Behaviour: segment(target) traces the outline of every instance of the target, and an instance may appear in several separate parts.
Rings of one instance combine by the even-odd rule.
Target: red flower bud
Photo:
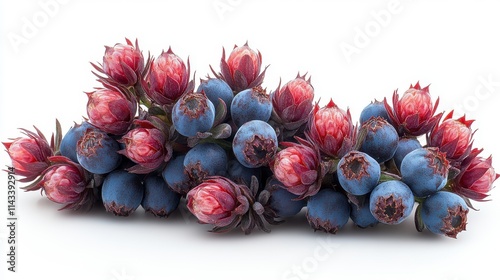
[[[126,45],[119,43],[112,47],[106,46],[105,54],[103,58],[102,71],[119,84],[127,86],[134,85],[138,80],[144,68],[144,58],[139,48],[137,40],[136,39],[135,47],[130,40],[126,39],[127,44]]]
[[[169,48],[167,52],[162,52],[160,56],[152,62],[148,78],[149,86],[145,86],[147,95],[154,101],[160,105],[171,105],[184,93],[193,89],[193,83],[189,81],[190,74],[189,59],[187,67],[181,58],[178,56]]]
[[[472,132],[471,126],[474,120],[466,120],[464,116],[457,119],[452,119],[453,115],[453,111],[451,111],[444,119],[440,125],[434,127],[430,134],[430,136],[428,140],[429,146],[438,147],[440,151],[446,153],[448,159],[454,162],[461,162],[471,151],[473,131]]]
[[[341,109],[331,100],[324,108],[319,108],[318,103],[314,106],[313,111],[309,120],[308,127],[306,131],[306,135],[309,141],[318,146],[322,152],[329,156],[339,158],[352,149],[356,140],[356,130],[352,123],[351,116],[349,110],[345,111]]]
[[[137,127],[131,130],[123,136],[119,142],[125,144],[125,148],[118,152],[138,164],[135,166],[128,169],[129,172],[143,174],[149,173],[157,169],[163,163],[168,161],[172,154],[171,146],[167,143],[165,134],[160,130],[147,121],[136,121]]]
[[[474,200],[481,201],[485,200],[485,198],[489,196],[489,193],[493,187],[494,181],[500,177],[500,175],[496,173],[492,165],[492,157],[485,158],[479,156],[482,150],[473,149],[469,156],[462,162],[462,166],[460,174],[455,179],[452,185],[453,191],[464,196]]]
[[[11,142],[3,142],[12,161],[12,165],[15,170],[15,174],[25,177],[18,181],[24,182],[28,182],[32,181],[42,174],[43,171],[49,166],[48,157],[52,156],[53,152],[45,137],[39,130],[35,128],[37,133],[26,130],[22,130],[26,137],[20,137],[15,139]]]
[[[62,156],[55,156],[48,158],[51,162],[51,166],[44,171],[42,179],[38,184],[39,187],[43,189],[48,199],[54,202],[66,205],[61,209],[66,209],[67,208],[75,210],[85,207],[91,206],[93,199],[93,190],[87,187],[89,180],[85,170],[81,166]]]
[[[96,91],[87,93],[88,99],[87,108],[87,112],[90,122],[95,126],[107,133],[118,135],[120,135],[126,132],[134,119],[137,109],[137,102],[133,102],[123,93],[117,89],[109,88],[96,89]]]
[[[249,211],[250,203],[243,190],[246,186],[238,185],[228,179],[221,177],[211,177],[200,184],[188,192],[187,197],[187,206],[191,213],[195,215],[201,223],[211,224],[217,227],[222,227],[227,226]]]
[[[439,103],[439,98],[437,99],[435,104],[433,104],[429,91],[429,86],[421,88],[418,82],[413,86],[412,84],[400,99],[396,89],[393,95],[393,108],[390,107],[386,99],[384,99],[384,104],[390,118],[395,126],[396,129],[400,135],[420,136],[430,131],[436,124],[441,117],[442,113],[435,115],[436,110]]]
[[[287,147],[277,153],[270,166],[273,173],[277,180],[283,184],[289,192],[299,196],[299,199],[316,194],[319,190],[321,186],[321,173],[320,156],[319,151],[315,150],[310,143],[300,140],[301,144],[299,144],[288,142],[282,142],[280,145]]]
[[[292,130],[297,128],[301,125],[306,122],[313,108],[314,90],[310,82],[310,77],[307,81],[304,76],[298,75],[295,79],[290,81],[280,88],[279,86],[272,94],[273,112],[273,118],[279,123],[283,124],[287,129]]]
[[[235,46],[227,60],[225,58],[225,51],[223,48],[223,53],[220,64],[221,70],[220,74],[215,73],[212,68],[212,71],[216,77],[225,80],[234,92],[238,92],[261,85],[265,74],[265,69],[261,74],[262,57],[260,52],[257,52],[249,47],[247,43],[241,47]]]

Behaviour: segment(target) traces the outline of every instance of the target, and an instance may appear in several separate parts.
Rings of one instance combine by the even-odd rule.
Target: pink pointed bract
[[[249,204],[242,195],[239,187],[233,182],[228,179],[221,177],[214,177],[206,180],[188,192],[187,197],[187,206],[190,212],[197,217],[200,222],[213,225],[219,227],[227,226],[234,222],[239,216],[248,212],[249,208]]]
[[[126,39],[127,44],[123,44],[119,43],[111,47],[106,46],[105,54],[103,58],[102,69],[106,74],[119,84],[126,86],[134,85],[138,80],[144,68],[144,58],[138,46],[137,41],[136,42],[135,47],[130,40]]]
[[[392,100],[393,104],[392,109],[385,98],[383,101],[388,114],[397,131],[400,135],[415,136],[423,135],[431,131],[441,117],[442,113],[435,114],[439,103],[439,97],[434,104],[429,92],[429,86],[422,88],[418,82],[413,86],[412,84],[409,89],[400,97],[397,91],[394,92]]]
[[[316,144],[323,153],[329,156],[339,158],[353,148],[356,138],[356,131],[353,125],[349,110],[345,111],[341,109],[331,100],[326,106],[321,108],[316,104],[309,120],[308,127],[306,131],[306,135],[310,142]]]
[[[277,121],[285,126],[285,128],[291,129],[295,129],[306,122],[313,108],[314,90],[311,84],[310,79],[306,80],[305,75],[303,76],[298,75],[296,78],[286,83],[283,87],[279,87],[273,92],[272,96],[273,112],[274,110],[273,118],[277,119]]]
[[[137,102],[133,101],[117,89],[107,88],[102,88],[95,91],[87,93],[88,99],[87,108],[87,112],[90,122],[95,126],[105,132],[117,135],[124,134],[128,130],[134,119],[137,109]]]
[[[453,119],[453,110],[443,119],[442,123],[436,126],[431,132],[428,141],[430,146],[438,147],[442,152],[446,153],[448,159],[449,159],[453,162],[460,162],[470,153],[472,145],[472,138],[474,133],[471,128],[471,126],[474,120],[466,120],[465,115],[457,119]]]
[[[53,154],[51,147],[44,136],[37,129],[37,133],[32,132],[24,129],[23,132],[26,136],[17,138],[10,142],[3,142],[11,159],[16,174],[22,176],[21,182],[29,182],[40,176],[45,169],[49,166],[48,157],[52,156]]]
[[[313,148],[311,144],[301,140],[302,144],[298,144],[289,142],[283,142],[279,145],[286,147],[276,154],[275,158],[271,163],[270,167],[276,179],[282,183],[290,193],[297,195],[301,198],[314,195],[319,191],[321,184],[321,175],[320,156],[318,151]]]
[[[160,105],[171,105],[183,94],[191,89],[190,82],[189,83],[190,74],[189,61],[187,66],[181,58],[173,52],[170,47],[167,52],[163,52],[152,62],[147,80],[149,84],[146,88],[147,95],[155,102]]]

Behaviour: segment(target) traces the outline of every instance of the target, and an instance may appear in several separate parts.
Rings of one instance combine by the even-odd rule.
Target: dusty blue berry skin
[[[393,157],[395,163],[399,170],[401,168],[401,164],[405,156],[412,151],[423,147],[421,146],[420,142],[417,139],[413,138],[402,138],[398,141],[398,145],[395,153]]]
[[[171,213],[177,209],[181,196],[170,188],[161,176],[152,175],[145,178],[144,183],[144,195],[141,204],[145,211],[151,213],[157,217],[168,217]]]
[[[390,119],[389,117],[386,109],[383,102],[377,101],[373,101],[375,102],[372,102],[363,109],[360,115],[360,123],[362,124],[369,120],[370,118],[375,117],[380,117],[384,119],[390,123]]]
[[[445,158],[438,158],[433,151],[436,148],[420,148],[412,151],[405,156],[401,164],[400,172],[402,176],[402,181],[406,183],[417,197],[426,197],[442,189],[446,185],[448,172],[448,164]]]
[[[92,127],[85,130],[85,132],[78,142],[77,145],[77,160],[82,167],[92,173],[99,174],[106,174],[116,169],[120,164],[122,160],[122,156],[118,152],[120,149],[119,143],[106,133],[96,128]]]
[[[390,124],[383,118],[372,118],[363,124],[362,129],[364,130],[366,129],[367,134],[361,146],[360,151],[364,152],[374,158],[377,162],[382,163],[390,159],[394,156],[398,144],[399,138],[398,134],[394,127]]]
[[[184,162],[185,155],[179,155],[169,161],[162,172],[162,176],[164,180],[170,188],[176,192],[181,194],[185,194],[189,191],[191,186],[189,177],[185,171]]]
[[[363,195],[372,191],[377,185],[381,175],[381,170],[378,162],[367,154],[359,151],[351,151],[342,157],[337,166],[337,174],[340,185],[346,191],[354,195]]]
[[[370,204],[368,203],[364,203],[358,206],[353,203],[350,203],[351,207],[350,217],[352,221],[353,221],[355,225],[361,228],[365,228],[372,227],[378,224],[379,222],[372,214],[370,210]]]
[[[278,218],[287,218],[292,217],[298,214],[306,205],[306,200],[296,200],[299,196],[291,193],[285,189],[286,187],[280,182],[274,178],[269,180],[266,186],[266,190],[270,192],[269,204],[276,214]]]
[[[73,162],[78,163],[76,148],[77,150],[77,143],[84,133],[86,129],[93,126],[87,121],[84,121],[80,124],[75,124],[75,126],[71,127],[63,137],[60,144],[60,151],[61,155],[66,157],[72,160]]]
[[[410,216],[414,205],[414,195],[407,185],[400,181],[393,180],[380,183],[372,192],[370,196],[369,208],[371,213],[379,222],[387,224],[398,224]]]
[[[227,173],[228,178],[237,183],[247,185],[245,186],[250,186],[252,176],[255,176],[260,183],[261,179],[262,170],[259,168],[248,168],[244,166],[235,159],[229,161]]]
[[[187,152],[183,162],[186,172],[190,179],[199,183],[203,179],[208,176],[213,176],[217,175],[222,176],[226,176],[228,159],[225,150],[218,145],[213,143],[199,143]]]
[[[425,199],[422,205],[421,216],[423,222],[427,229],[436,234],[444,235],[455,238],[457,234],[466,228],[468,208],[463,198],[454,193],[444,191],[440,191]]]
[[[107,175],[103,182],[101,195],[103,203],[107,211],[119,216],[128,216],[136,210],[140,205],[144,195],[144,188],[141,180],[141,176],[119,169],[117,169]]]
[[[350,206],[347,197],[343,194],[332,189],[322,189],[315,195],[309,198],[307,204],[307,211],[306,216],[309,223],[314,230],[321,230],[326,232],[335,234],[340,229],[348,222],[350,215]]]
[[[205,132],[211,129],[214,123],[215,117],[215,109],[213,104],[204,93],[193,92],[182,96],[175,104],[172,110],[172,122],[177,132],[186,137],[194,137],[199,132]]]
[[[259,120],[254,120],[246,123],[239,128],[234,136],[232,144],[233,152],[237,160],[244,166],[250,168],[257,168],[268,164],[271,159],[273,159],[278,147],[278,142],[275,130],[266,122]]]
[[[223,100],[226,106],[226,109],[229,115],[231,103],[233,99],[233,91],[225,81],[220,79],[214,78],[210,78],[206,80],[202,80],[196,92],[204,92],[213,105],[216,106],[219,104],[219,98]]]
[[[253,88],[251,89],[247,89],[240,92],[233,98],[231,105],[231,116],[233,121],[237,127],[241,126],[245,123],[252,120],[260,120],[266,122],[269,120],[272,112],[272,103],[270,97],[263,89],[259,88]]]

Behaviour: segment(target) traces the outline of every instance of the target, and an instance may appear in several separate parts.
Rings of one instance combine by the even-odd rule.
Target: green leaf
[[[225,139],[230,137],[232,132],[231,126],[230,125],[226,123],[222,123],[213,128],[210,132],[212,133],[212,137],[215,139]]]
[[[220,124],[225,120],[227,113],[226,105],[224,101],[220,98],[219,97],[219,101],[215,109],[215,112],[214,127]]]
[[[161,108],[157,106],[152,106],[148,108],[148,113],[151,115],[166,115],[166,112]]]
[[[418,232],[422,232],[425,228],[425,225],[423,221],[421,216],[421,212],[422,204],[418,204],[415,214],[414,221],[415,219],[415,225]]]
[[[362,127],[359,131],[356,141],[356,143],[354,149],[355,150],[360,150],[360,149],[362,145],[365,140],[368,133],[368,132],[367,128]]]

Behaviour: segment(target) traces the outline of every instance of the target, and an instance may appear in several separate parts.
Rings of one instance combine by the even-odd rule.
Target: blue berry
[[[192,92],[183,95],[175,104],[172,110],[172,122],[177,132],[186,137],[192,137],[196,136],[198,132],[205,132],[211,129],[214,123],[215,117],[215,110],[214,106],[204,93]]]
[[[411,214],[414,204],[414,197],[412,192],[409,187],[400,181],[393,180],[391,181],[387,181],[380,184],[373,190],[370,196],[370,211],[375,218],[380,222],[386,224],[399,224]]]
[[[417,197],[426,197],[442,189],[446,185],[449,168],[449,163],[445,154],[441,152],[436,148],[420,148],[414,150],[406,155],[402,161],[400,170],[402,177],[402,181],[406,183]]]
[[[198,184],[205,178],[208,176],[224,176],[226,175],[228,159],[225,150],[218,145],[213,143],[199,143],[187,152],[183,162],[186,172],[190,179]]]
[[[243,166],[250,168],[257,168],[268,164],[273,159],[278,147],[278,142],[275,130],[266,122],[259,120],[254,120],[246,123],[239,128],[236,133],[233,140],[232,146],[235,157]]]
[[[468,208],[463,198],[454,193],[443,191],[439,191],[425,199],[422,205],[421,216],[424,225],[432,232],[436,234],[444,235],[449,237],[456,238],[458,233],[466,229]]]
[[[401,164],[405,156],[412,151],[417,149],[422,148],[422,147],[419,141],[415,138],[402,138],[398,141],[398,145],[395,153],[393,158],[396,165],[399,170],[401,168]]]
[[[122,160],[122,156],[118,152],[120,149],[119,143],[106,133],[96,128],[92,127],[86,129],[83,135],[77,143],[77,157],[79,164],[89,172],[102,175],[110,172],[116,169],[120,164]]]
[[[73,162],[78,163],[77,154],[77,144],[78,142],[85,132],[87,128],[93,127],[88,121],[84,121],[80,124],[76,124],[68,130],[68,131],[63,137],[60,144],[60,151],[61,155],[66,157],[72,160]]]
[[[162,176],[169,187],[176,192],[180,194],[185,194],[192,188],[192,184],[184,166],[184,161],[185,155],[180,155],[170,160],[167,164],[162,172]]]
[[[377,162],[382,163],[392,158],[396,151],[398,143],[399,137],[397,132],[394,127],[385,120],[385,119],[379,117],[371,118],[362,125],[362,131],[366,131],[366,136],[361,146],[360,151],[364,152],[374,158]]]
[[[204,92],[209,100],[210,100],[215,107],[219,104],[219,98],[223,100],[226,106],[226,109],[229,115],[231,103],[233,99],[233,91],[225,81],[221,79],[214,78],[210,78],[206,80],[202,80],[196,92]]]
[[[307,210],[306,217],[311,227],[315,230],[321,230],[326,232],[335,234],[348,222],[350,215],[350,206],[347,197],[343,194],[332,189],[322,189],[315,195],[309,198],[307,204]]]
[[[275,178],[271,178],[266,185],[266,190],[270,192],[269,204],[272,210],[274,211],[278,218],[288,218],[297,215],[306,205],[306,200],[296,200],[299,196],[291,193],[287,191],[285,186]]]
[[[369,194],[368,197],[368,201],[365,201],[365,203],[360,203],[360,205],[357,205],[353,203],[350,203],[351,207],[350,217],[354,224],[359,227],[362,228],[372,227],[378,224],[379,222],[373,215],[370,210],[369,198]]]
[[[136,174],[130,173],[124,170],[118,169],[107,175],[103,182],[101,196],[102,194],[102,200],[106,210],[113,213],[118,216],[128,216],[136,210],[140,205],[144,195],[144,189],[140,176]]]
[[[338,180],[342,188],[346,191],[354,195],[363,195],[372,191],[377,185],[380,178],[381,172],[379,163],[367,154],[357,151],[351,151],[342,157],[338,164],[337,171]]]
[[[384,119],[390,123],[390,119],[389,117],[386,109],[384,103],[379,101],[375,100],[365,107],[362,111],[360,115],[360,123],[363,124],[371,118],[374,117],[380,117]]]
[[[260,87],[255,88],[247,89],[240,92],[234,97],[232,101],[230,110],[232,119],[236,126],[239,127],[245,123],[252,120],[260,120],[266,122],[270,119],[272,111],[272,103],[270,97],[265,90]]]
[[[177,209],[180,199],[180,195],[169,188],[167,184],[161,176],[152,175],[147,177],[144,181],[144,196],[142,200],[141,204],[145,211],[151,213],[155,216],[160,217],[168,217],[173,211]]]

